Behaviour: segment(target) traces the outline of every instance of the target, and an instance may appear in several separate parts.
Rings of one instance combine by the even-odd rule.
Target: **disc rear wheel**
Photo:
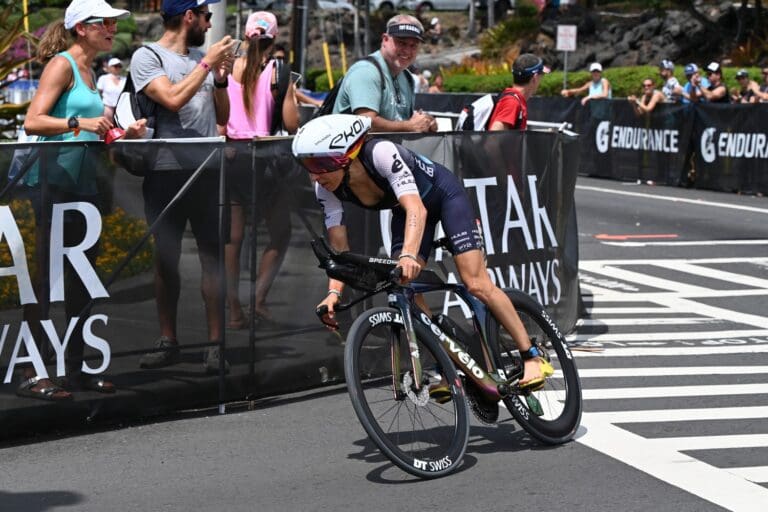
[[[581,385],[573,357],[560,331],[543,308],[529,296],[517,291],[507,291],[527,331],[532,343],[540,349],[554,368],[554,375],[546,379],[543,387],[536,391],[531,391],[523,395],[510,395],[503,399],[505,405],[516,420],[529,434],[547,444],[560,444],[572,439],[580,423],[582,408]],[[523,363],[516,345],[504,328],[491,319],[493,330],[488,332],[495,340],[497,364],[504,369],[507,376],[522,375],[522,367]]]

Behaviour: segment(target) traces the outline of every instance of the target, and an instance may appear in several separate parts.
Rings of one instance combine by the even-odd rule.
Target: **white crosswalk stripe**
[[[603,352],[575,352],[583,387],[584,413],[577,441],[730,511],[768,511],[768,468],[764,461],[742,460],[737,454],[768,449],[768,385],[768,316],[730,310],[716,299],[752,296],[764,301],[768,294],[768,279],[761,278],[752,265],[764,270],[766,258],[724,258],[720,259],[581,261],[580,270],[588,275],[581,288],[592,293],[593,301],[588,306],[589,317],[578,324],[577,332],[567,338],[575,347],[585,342],[605,348]],[[692,284],[691,275],[702,278]],[[734,468],[734,459],[743,464]]]

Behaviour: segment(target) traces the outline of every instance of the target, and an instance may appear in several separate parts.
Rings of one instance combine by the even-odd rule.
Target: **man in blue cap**
[[[159,40],[137,50],[132,57],[131,76],[136,91],[143,93],[157,104],[154,137],[163,139],[218,136],[217,124],[226,124],[229,116],[228,80],[234,61],[234,41],[229,35],[211,45],[206,54],[196,48],[204,44],[206,31],[211,27],[211,15],[208,5],[220,0],[163,0],[162,14],[165,31]],[[155,248],[155,290],[160,332],[155,351],[141,356],[140,363],[141,368],[159,368],[179,362],[179,343],[176,335],[178,302],[181,285],[178,267],[183,233],[188,220],[196,240],[202,272],[202,289],[208,326],[208,342],[217,343],[206,350],[203,363],[206,372],[215,373],[219,367],[220,317],[217,305],[219,300],[218,249],[218,178],[215,171],[205,170],[175,205],[162,218],[154,234]],[[144,179],[143,191],[147,221],[150,225],[157,220],[163,210],[182,188],[210,151],[203,145],[195,146],[185,145],[176,150],[165,146],[158,149],[153,169]]]
[[[688,81],[683,85],[681,99],[682,103],[691,103],[691,101],[707,101],[698,95],[692,95],[692,92],[698,87],[708,88],[710,84],[706,77],[701,77],[699,67],[694,63],[689,63],[684,67],[684,72]],[[699,83],[700,85],[695,85],[695,83]]]

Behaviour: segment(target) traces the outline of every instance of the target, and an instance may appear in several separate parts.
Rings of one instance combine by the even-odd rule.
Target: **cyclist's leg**
[[[397,207],[392,210],[391,233],[391,254],[393,259],[397,259],[402,251],[404,240],[405,213],[403,207]],[[432,246],[435,231],[438,219],[432,216],[428,216],[425,226],[421,244],[417,256],[419,264],[424,268],[426,265]],[[422,294],[417,294],[413,301],[426,313],[431,316],[430,309],[425,300]]]
[[[532,346],[525,328],[508,296],[490,280],[481,251],[476,248],[453,256],[461,279],[472,295],[488,306],[492,314],[513,338],[520,352],[527,352]],[[545,376],[545,369],[538,358],[524,360],[524,376],[520,381],[521,386],[540,384]]]
[[[471,293],[489,307],[494,316],[513,338],[519,350],[527,354],[532,345],[525,329],[512,303],[505,293],[492,282],[488,274],[482,251],[482,238],[472,214],[473,210],[467,194],[452,174],[442,174],[442,192],[440,203],[442,226],[453,247],[454,260],[462,281]],[[523,377],[520,381],[520,386],[532,386],[541,384],[552,367],[546,368],[547,363],[537,357],[525,360]]]

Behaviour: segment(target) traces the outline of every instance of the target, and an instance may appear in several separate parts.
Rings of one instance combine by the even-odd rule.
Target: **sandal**
[[[44,380],[36,376],[21,382],[16,391],[16,395],[20,397],[33,398],[48,401],[69,401],[73,399],[73,395],[61,387],[54,384],[35,390],[31,389]]]
[[[247,329],[250,325],[250,317],[246,312],[241,310],[241,318],[235,321],[231,320],[228,322],[227,327],[228,329],[237,330]]]
[[[95,376],[83,376],[75,381],[77,387],[83,390],[87,390],[105,394],[110,394],[115,393],[116,389],[115,385],[111,382],[101,377]]]
[[[93,391],[106,394],[111,394],[115,392],[116,388],[112,382],[98,376],[92,375],[82,375],[73,377],[64,377],[52,379],[55,383],[66,390],[83,391]]]

